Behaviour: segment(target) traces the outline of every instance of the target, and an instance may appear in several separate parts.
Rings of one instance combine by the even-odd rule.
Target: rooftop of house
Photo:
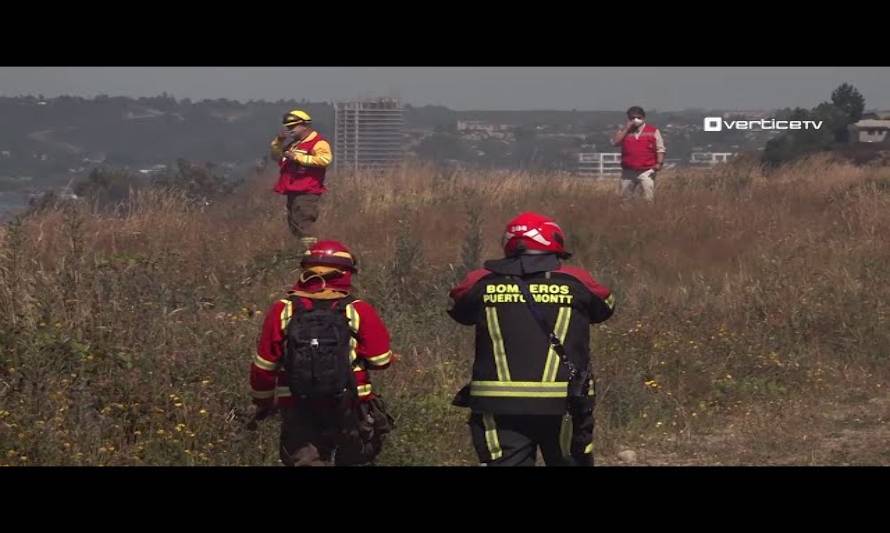
[[[864,119],[852,124],[853,127],[861,129],[865,128],[874,129],[890,129],[890,120],[870,119]]]

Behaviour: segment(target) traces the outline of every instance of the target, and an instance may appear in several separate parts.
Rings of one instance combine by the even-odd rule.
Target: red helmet
[[[571,256],[565,249],[565,239],[563,231],[557,223],[547,216],[532,212],[524,212],[508,222],[502,243],[507,257],[523,253],[554,253],[563,258]]]
[[[340,269],[346,269],[357,273],[357,260],[353,254],[340,242],[332,240],[319,241],[306,251],[301,262],[301,267],[305,268],[313,266],[327,266]]]

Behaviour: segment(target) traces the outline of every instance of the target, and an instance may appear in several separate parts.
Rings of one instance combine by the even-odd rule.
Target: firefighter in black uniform
[[[487,261],[482,269],[471,272],[449,293],[454,303],[448,313],[458,323],[476,326],[475,355],[471,382],[458,393],[453,404],[472,408],[469,423],[474,446],[482,464],[492,466],[534,466],[539,447],[547,466],[593,466],[593,412],[594,389],[589,360],[589,324],[606,321],[614,312],[614,297],[585,270],[562,265],[561,260],[568,259],[563,231],[551,218],[527,211],[508,223],[503,240],[505,259]]]

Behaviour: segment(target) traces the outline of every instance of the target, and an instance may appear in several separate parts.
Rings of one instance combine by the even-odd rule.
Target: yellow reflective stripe
[[[291,392],[289,387],[285,386],[286,387],[277,387],[275,390],[275,394],[276,398],[285,397],[289,397],[291,396]]]
[[[386,364],[390,362],[392,353],[391,351],[388,351],[378,356],[370,357],[366,358],[371,364],[377,366],[381,366]]]
[[[470,395],[477,397],[503,397],[526,398],[565,398],[567,395],[566,391],[536,391],[514,390],[490,390],[471,389]]]
[[[609,297],[604,300],[604,303],[611,309],[613,309],[615,304],[615,299],[613,294],[610,294]]]
[[[293,302],[290,300],[279,300],[285,304],[281,311],[280,318],[281,330],[285,331],[288,324],[291,318],[293,309]]]
[[[592,453],[593,447],[593,443],[589,443],[585,448],[583,453],[586,454]]]
[[[486,313],[487,325],[490,337],[492,341],[493,351],[498,379],[500,381],[511,381],[502,334],[499,325],[496,308],[492,307],[486,307]]]
[[[527,390],[556,391],[566,391],[568,383],[563,381],[559,382],[535,382],[513,381],[489,381],[475,380],[470,382],[472,387],[485,388],[510,389]]]
[[[567,394],[567,382],[513,382],[491,381],[471,381],[470,396],[487,397],[516,397],[539,398],[564,398]]]
[[[483,416],[483,423],[485,431],[485,439],[492,461],[502,457],[502,450],[499,443],[495,421],[493,415],[489,413],[485,413]]]
[[[256,354],[253,362],[255,366],[259,367],[261,369],[269,371],[273,371],[277,369],[278,365],[279,364],[268,361],[258,354]]]
[[[350,326],[354,333],[358,333],[360,328],[360,316],[356,309],[355,309],[354,305],[358,300],[351,303],[346,306],[346,311],[350,322]]]
[[[561,451],[564,457],[571,457],[571,440],[573,428],[572,418],[569,415],[563,416],[559,439]]]
[[[357,387],[358,395],[359,396],[366,396],[370,394],[371,392],[371,384],[365,384],[367,385],[362,385]]]
[[[253,398],[260,399],[272,398],[275,394],[275,390],[259,390],[251,389],[251,395]]]
[[[571,319],[572,311],[572,307],[561,307],[558,314],[554,332],[560,340],[564,344]],[[554,382],[557,376],[559,365],[559,357],[551,345],[549,349],[547,359],[545,365],[544,376],[542,381],[547,382]]]
[[[353,304],[356,302],[352,302],[346,306],[346,312],[350,327],[357,336],[360,326],[360,315],[355,309]],[[357,357],[356,349],[357,345],[357,339],[355,335],[350,337],[350,363],[354,362]]]

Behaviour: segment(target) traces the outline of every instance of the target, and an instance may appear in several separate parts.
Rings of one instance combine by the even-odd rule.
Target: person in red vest
[[[640,191],[646,200],[653,202],[656,173],[662,169],[666,151],[663,139],[659,130],[654,126],[645,122],[645,112],[639,105],[628,108],[627,115],[628,119],[623,129],[617,131],[612,140],[613,146],[621,146],[622,164],[622,174],[620,184],[620,192],[623,197],[630,197]]]
[[[327,191],[324,185],[326,169],[333,160],[332,150],[327,140],[312,128],[312,120],[309,114],[296,108],[284,115],[282,122],[284,127],[271,144],[271,157],[279,161],[280,175],[274,191],[287,197],[288,224],[291,231],[300,241],[306,250],[318,241],[313,233],[314,225],[318,218],[320,197]]]

